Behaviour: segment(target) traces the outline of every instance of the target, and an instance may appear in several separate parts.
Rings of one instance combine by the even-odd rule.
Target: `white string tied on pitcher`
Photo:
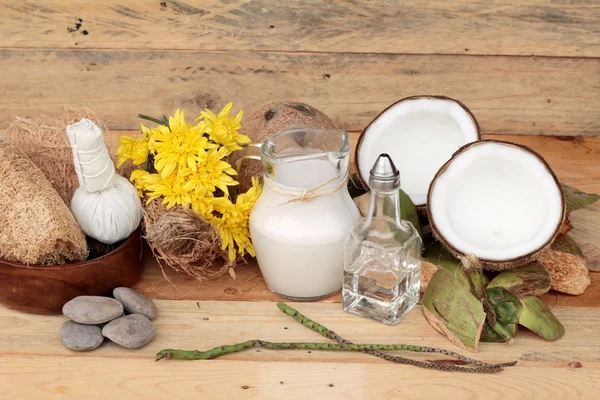
[[[341,180],[338,184],[327,190],[319,192],[320,189],[340,179],[338,176],[303,191],[299,194],[293,193],[283,189],[271,183],[269,179],[264,179],[264,184],[271,190],[277,193],[292,197],[288,201],[278,204],[277,206],[283,205],[299,201],[304,202],[310,202],[320,197],[335,193],[347,185],[347,179]]]

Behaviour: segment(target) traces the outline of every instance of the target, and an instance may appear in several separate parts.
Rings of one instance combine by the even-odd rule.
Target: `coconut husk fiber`
[[[73,155],[66,131],[67,126],[80,120],[85,117],[91,120],[103,129],[106,137],[107,129],[90,109],[83,107],[78,108],[65,108],[54,116],[42,116],[38,118],[18,117],[7,127],[5,135],[21,148],[25,153],[44,174],[66,204],[70,205],[73,194],[79,185],[73,162]]]
[[[85,260],[89,254],[85,236],[66,205],[39,168],[29,159],[23,151],[6,137],[0,136],[0,210],[0,257],[9,260],[29,264],[62,264],[72,261]]]
[[[222,251],[220,238],[211,224],[191,210],[183,207],[175,207],[167,210],[165,206],[156,200],[146,205],[143,222],[146,239],[161,267],[165,264],[177,272],[188,275],[200,280],[228,272],[232,273],[232,269],[236,262],[228,262],[226,252]]]

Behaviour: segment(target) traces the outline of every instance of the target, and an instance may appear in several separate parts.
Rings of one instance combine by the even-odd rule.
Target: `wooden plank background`
[[[554,1],[534,0],[449,1],[445,0],[409,1],[363,0],[359,1],[313,0],[293,1],[253,0],[155,1],[113,0],[98,2],[79,0],[6,1],[0,6],[5,20],[14,22],[0,27],[0,35],[5,46],[34,48],[45,47],[65,48],[144,49],[264,50],[277,51],[433,54],[520,55],[592,57],[600,57],[600,39],[598,32],[599,4],[594,0]]]
[[[62,105],[86,104],[95,110],[111,129],[132,129],[139,125],[135,115],[169,113],[181,106],[193,114],[204,107],[218,108],[231,100],[248,112],[269,101],[293,99],[310,103],[330,115],[341,128],[353,131],[360,130],[381,110],[397,99],[414,94],[443,94],[464,101],[477,117],[485,133],[527,135],[600,136],[600,6],[596,0],[553,1],[541,0],[468,1],[464,2],[437,0],[419,2],[379,0],[361,1],[312,0],[299,2],[267,0],[144,1],[112,0],[101,2],[56,0],[38,1],[3,0],[0,5],[0,123],[9,121],[12,115],[33,115],[58,111]]]

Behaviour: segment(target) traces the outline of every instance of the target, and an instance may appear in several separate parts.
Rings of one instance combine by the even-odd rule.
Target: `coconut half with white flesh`
[[[555,175],[543,158],[529,148],[515,143],[491,140],[484,140],[462,146],[447,163],[442,166],[432,181],[428,193],[428,217],[434,234],[454,256],[459,257],[474,253],[488,270],[503,270],[526,264],[537,259],[542,251],[550,246],[558,234],[565,217],[565,203],[561,187]]]
[[[478,123],[468,108],[461,103],[448,97],[436,96],[416,96],[403,99],[393,104],[377,116],[362,132],[358,140],[355,161],[363,186],[368,187],[369,172],[380,153],[388,153],[401,173],[401,188],[408,194],[415,205],[421,210],[426,206],[428,188],[437,171],[461,146],[481,139]]]

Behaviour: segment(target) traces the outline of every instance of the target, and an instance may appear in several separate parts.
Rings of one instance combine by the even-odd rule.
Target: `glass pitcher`
[[[249,226],[260,270],[270,290],[283,297],[299,301],[312,301],[334,294],[341,289],[343,272],[343,249],[345,239],[360,215],[357,207],[348,193],[347,185],[350,145],[347,133],[339,130],[328,131],[312,129],[297,129],[276,134],[267,139],[260,148],[264,182],[263,192],[254,206],[250,216]]]

